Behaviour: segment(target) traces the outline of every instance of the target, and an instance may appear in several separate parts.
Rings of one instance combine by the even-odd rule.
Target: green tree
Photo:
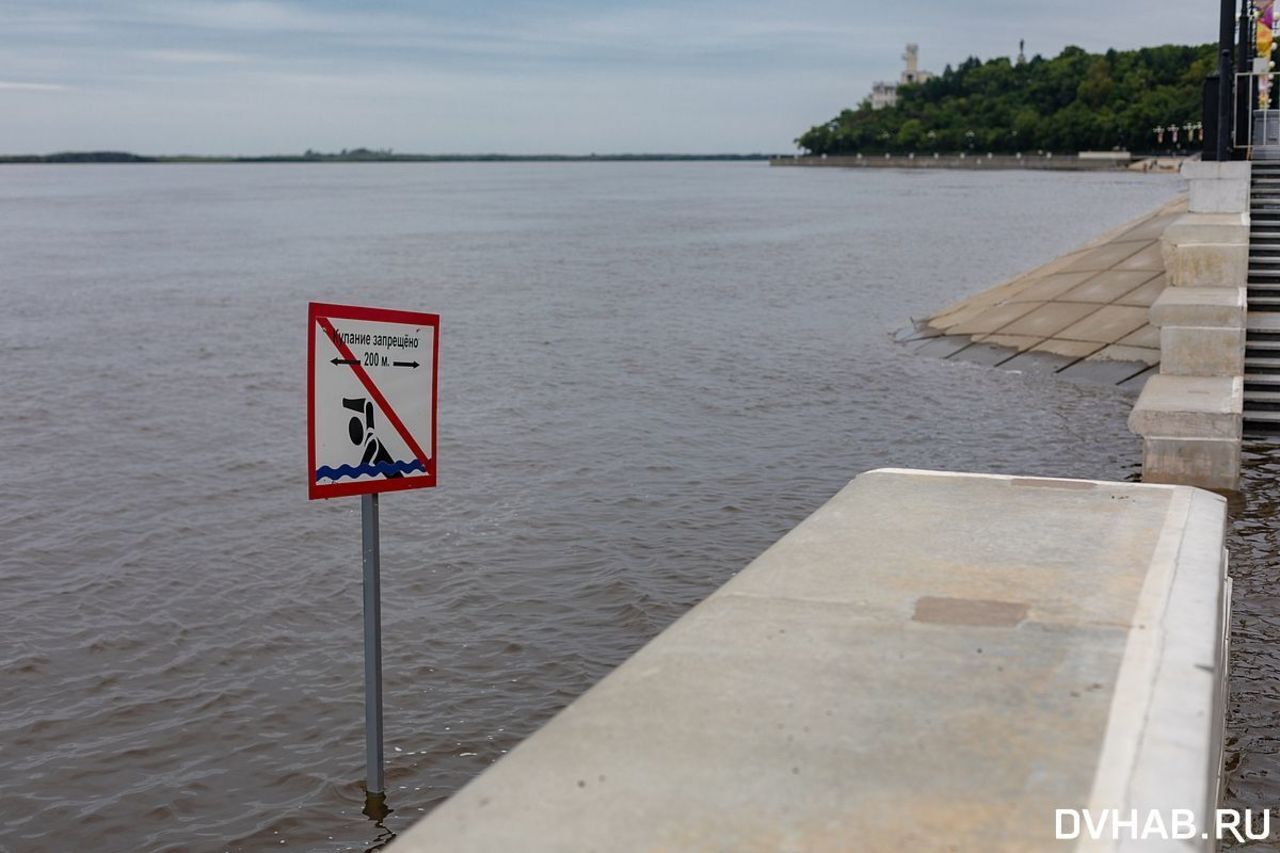
[[[968,150],[1010,152],[1045,149],[1066,152],[1092,148],[1120,146],[1135,151],[1151,150],[1156,143],[1152,127],[1199,121],[1201,90],[1205,75],[1214,67],[1214,46],[1166,46],[1092,54],[1071,45],[1054,58],[1033,57],[1028,63],[1014,66],[1004,57],[983,62],[972,57],[921,84],[900,87],[897,106],[874,111],[866,101],[803,133],[795,142],[812,154],[926,150]]]

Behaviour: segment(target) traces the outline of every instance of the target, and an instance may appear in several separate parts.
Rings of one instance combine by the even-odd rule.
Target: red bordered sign
[[[308,350],[308,491],[313,499],[436,486],[436,429],[439,317],[433,314],[311,302],[309,307]]]

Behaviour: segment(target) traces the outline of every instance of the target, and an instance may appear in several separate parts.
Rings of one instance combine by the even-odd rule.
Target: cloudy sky
[[[922,67],[937,71],[968,57],[1016,54],[1018,38],[1026,38],[1029,52],[1053,55],[1068,43],[1094,50],[1216,40],[1217,4],[1206,0],[1075,0],[1069,3],[995,0],[557,0],[0,0],[0,153],[43,153],[57,150],[116,149],[147,153],[252,154],[364,146],[415,152],[789,152],[798,133],[861,99],[874,79],[897,77],[903,43],[919,42]]]

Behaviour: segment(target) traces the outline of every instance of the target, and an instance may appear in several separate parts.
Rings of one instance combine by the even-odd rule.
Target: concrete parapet
[[[1244,287],[1247,279],[1248,259],[1249,213],[1186,213],[1167,227],[1161,239],[1163,261],[1172,286],[1191,287],[1217,286],[1224,287]]]
[[[1192,162],[1185,163],[1182,171],[1190,185],[1189,212],[1167,226],[1160,241],[1170,287],[1150,306],[1150,323],[1160,329],[1160,375],[1149,379],[1129,419],[1130,429],[1143,437],[1143,479],[1152,482],[1187,484],[1230,491],[1238,488],[1240,467],[1249,252],[1251,164],[1244,162]]]
[[[1246,291],[1245,287],[1233,288],[1211,287],[1182,287],[1178,288],[1166,288],[1150,307],[1150,319],[1152,324],[1159,327],[1172,326],[1206,326],[1244,328],[1246,317]]]
[[[1238,473],[1241,462],[1241,441],[1229,439],[1168,438],[1146,437],[1143,444],[1143,478],[1145,482],[1177,484],[1197,483],[1206,488],[1235,492],[1238,487]],[[1237,472],[1236,476],[1229,475],[1231,471]]]
[[[1172,376],[1162,374],[1149,378],[1128,420],[1131,430],[1144,436],[1229,439],[1239,439],[1243,404],[1243,380],[1241,376],[1229,377]]]
[[[1150,482],[1189,484],[1217,490],[1236,490],[1239,480],[1243,401],[1243,377],[1239,375],[1216,377],[1161,374],[1148,380],[1128,420],[1130,430],[1144,439],[1143,480]]]
[[[1210,828],[1220,783],[1228,587],[1224,556],[1225,501],[1197,488],[897,470],[864,473],[746,568],[461,791],[393,842],[390,851],[745,850],[1055,850],[1054,809],[1190,811],[1195,825]],[[1195,837],[1179,849],[1210,851],[1215,842]]]
[[[1161,359],[1159,372],[1168,376],[1215,377],[1237,377],[1243,374],[1244,362],[1245,328],[1176,326],[1166,326],[1160,329]]]
[[[1232,377],[1243,375],[1246,326],[1246,293],[1244,288],[1200,287],[1166,288],[1150,308],[1151,323],[1160,329],[1161,357],[1160,373],[1178,376]]]
[[[1188,161],[1182,165],[1181,174],[1188,179],[1190,188],[1189,211],[1193,213],[1241,213],[1248,212],[1251,175],[1251,164],[1246,161]]]

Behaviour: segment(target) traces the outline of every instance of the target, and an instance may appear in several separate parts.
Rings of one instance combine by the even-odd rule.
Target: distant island
[[[361,147],[330,153],[308,150],[300,154],[253,156],[213,156],[191,155],[148,156],[116,151],[73,151],[39,155],[0,155],[0,164],[41,163],[61,164],[94,163],[353,163],[424,162],[555,162],[684,161],[756,161],[769,159],[772,155],[762,153],[740,154],[673,154],[667,153],[563,155],[555,154],[529,155],[491,154],[414,154],[396,153],[389,149],[373,149]]]
[[[1185,144],[1189,127],[1201,118],[1201,93],[1206,75],[1214,68],[1215,45],[1168,46],[1092,54],[1071,45],[1052,59],[997,58],[983,62],[975,57],[926,80],[898,85],[895,104],[873,104],[871,98],[802,134],[795,143],[813,155],[871,153],[952,152],[1009,153],[1045,151],[1060,152],[1119,149],[1140,153],[1173,147],[1172,133],[1157,135],[1156,128],[1178,127]]]

